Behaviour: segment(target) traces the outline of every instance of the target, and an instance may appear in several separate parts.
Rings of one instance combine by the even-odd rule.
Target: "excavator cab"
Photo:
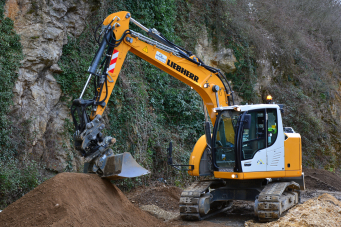
[[[281,114],[278,105],[266,104],[268,105],[249,105],[237,107],[226,107],[218,109],[218,116],[214,127],[212,141],[213,165],[215,171],[222,172],[254,172],[272,170],[280,171],[284,170],[284,134],[282,126],[278,127],[281,123]],[[270,153],[275,153],[274,161],[269,165],[267,161]],[[282,137],[278,137],[279,133],[283,135]]]

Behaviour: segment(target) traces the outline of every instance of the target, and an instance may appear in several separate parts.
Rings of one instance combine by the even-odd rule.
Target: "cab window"
[[[277,115],[277,109],[268,109],[267,112],[268,116],[267,127],[267,139],[268,137],[267,145],[268,147],[272,145],[273,145],[277,138],[278,132]]]
[[[235,135],[237,131],[238,119],[240,118],[241,112],[237,112],[233,110],[229,111],[224,111],[219,119],[218,127],[216,135],[214,147],[216,163],[219,168],[223,167],[224,168],[233,169],[235,165]]]
[[[251,159],[252,159],[254,155],[257,151],[265,148],[266,146],[266,124],[265,119],[266,113],[264,109],[262,110],[250,111],[247,113],[251,115],[251,125],[249,129],[244,129],[243,131],[242,146],[242,152],[243,158],[244,160]]]

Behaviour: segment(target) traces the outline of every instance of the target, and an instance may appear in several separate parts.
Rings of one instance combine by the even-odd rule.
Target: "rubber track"
[[[190,186],[184,190],[181,194],[179,205],[180,211],[180,215],[183,220],[193,221],[194,220],[202,220],[216,214],[224,211],[228,209],[229,207],[210,213],[204,216],[201,216],[199,212],[199,199],[204,196],[205,196],[205,193],[212,184],[216,183],[220,183],[223,181],[219,180],[214,180],[210,181],[199,181],[195,182]]]
[[[257,215],[260,221],[265,222],[277,220],[283,213],[291,208],[296,205],[299,201],[300,191],[300,187],[298,183],[291,181],[293,182],[277,182],[268,184],[261,192],[255,202],[255,206],[257,206]]]

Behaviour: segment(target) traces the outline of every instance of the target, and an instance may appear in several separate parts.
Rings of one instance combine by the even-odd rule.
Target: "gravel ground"
[[[339,220],[338,211],[340,209],[339,205],[333,205],[333,201],[341,201],[341,177],[337,174],[325,170],[305,169],[305,178],[306,190],[301,193],[301,199],[303,204],[300,204],[290,210],[280,219],[282,222],[259,223],[254,215],[254,202],[246,201],[234,201],[233,206],[226,212],[219,214],[204,221],[194,222],[181,221],[178,210],[178,203],[182,190],[173,186],[159,185],[156,187],[145,187],[137,189],[131,192],[126,193],[128,199],[143,210],[164,221],[171,226],[230,226],[234,227],[251,226],[271,226],[276,224],[278,226],[306,226],[307,223],[313,226],[340,226],[333,224],[337,223],[332,221],[330,223],[325,220]],[[297,212],[297,208],[301,212],[299,217],[294,216],[291,212]],[[312,206],[317,200],[321,206]],[[301,220],[305,218],[311,218],[305,222]],[[337,212],[328,212],[328,210],[332,210]],[[317,214],[325,215],[320,217]],[[320,219],[320,222],[315,221]],[[324,195],[326,193],[329,195]]]

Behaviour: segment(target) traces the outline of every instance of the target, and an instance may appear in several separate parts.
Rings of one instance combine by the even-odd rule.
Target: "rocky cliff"
[[[341,121],[340,78],[340,43],[338,33],[341,19],[335,16],[340,6],[331,1],[321,5],[321,0],[310,1],[306,0],[293,4],[288,1],[202,1],[139,1],[127,0],[118,2],[102,1],[75,1],[47,0],[43,1],[27,0],[7,0],[5,8],[7,16],[14,21],[15,29],[20,36],[25,56],[19,71],[19,77],[13,89],[15,96],[11,115],[16,117],[17,124],[28,121],[27,131],[31,133],[31,142],[25,151],[25,155],[46,164],[47,169],[59,172],[71,169],[78,170],[81,164],[81,159],[74,151],[69,141],[70,135],[64,132],[66,119],[70,119],[68,104],[60,99],[70,100],[70,93],[64,92],[63,87],[72,86],[62,84],[64,80],[57,82],[58,74],[66,76],[62,69],[72,55],[66,56],[64,63],[60,61],[64,47],[68,42],[68,37],[79,37],[83,32],[85,27],[94,26],[89,16],[100,13],[104,16],[116,11],[130,10],[134,13],[134,17],[149,27],[155,27],[184,47],[195,52],[206,64],[221,68],[232,83],[238,97],[236,103],[260,103],[268,93],[272,94],[276,102],[286,104],[285,125],[294,127],[302,136],[304,165],[334,170],[340,165],[339,152],[341,141],[339,137]],[[153,155],[168,139],[175,138],[179,143],[180,151],[190,152],[189,144],[193,142],[200,133],[198,129],[201,124],[201,116],[197,113],[200,109],[200,97],[194,95],[184,86],[169,79],[165,79],[165,75],[129,55],[117,85],[116,96],[109,105],[112,128],[110,132],[116,130],[123,141],[119,146],[119,151],[135,149]],[[148,165],[152,162],[150,157],[140,159]],[[82,48],[90,41],[83,39]],[[190,142],[184,140],[194,133]],[[77,68],[70,63],[69,68]],[[323,19],[318,15],[325,15]]]
[[[95,1],[63,1],[8,0],[5,6],[5,15],[14,20],[14,27],[16,31],[21,37],[21,42],[23,47],[24,59],[22,60],[18,78],[13,89],[14,97],[12,116],[15,116],[15,123],[20,124],[27,119],[30,123],[27,129],[31,135],[31,144],[25,152],[25,155],[45,164],[47,169],[60,172],[65,170],[70,148],[69,140],[63,138],[64,126],[64,120],[69,117],[69,107],[60,101],[61,91],[60,86],[53,75],[62,72],[57,63],[62,54],[62,48],[68,41],[68,36],[79,36],[82,32],[87,22],[87,18],[98,6]],[[76,156],[71,163],[76,171],[80,163],[80,159]]]
[[[31,134],[30,141],[22,155],[33,159],[45,165],[48,170],[61,172],[67,169],[79,170],[82,164],[81,158],[74,152],[68,136],[65,132],[65,119],[71,120],[68,104],[60,100],[62,91],[54,76],[63,70],[57,65],[62,53],[63,47],[68,41],[68,36],[77,37],[82,33],[86,24],[90,23],[89,16],[101,6],[95,1],[45,1],[23,0],[8,0],[5,7],[6,16],[13,20],[16,32],[20,35],[23,48],[24,60],[22,60],[18,78],[13,89],[15,95],[12,111],[16,124],[20,124],[25,121],[30,121],[26,129]],[[197,54],[208,64],[215,67],[220,67],[224,72],[229,73],[235,70],[234,64],[236,60],[231,49],[223,48],[216,52],[211,43],[208,43],[207,35],[198,41],[196,47]]]

